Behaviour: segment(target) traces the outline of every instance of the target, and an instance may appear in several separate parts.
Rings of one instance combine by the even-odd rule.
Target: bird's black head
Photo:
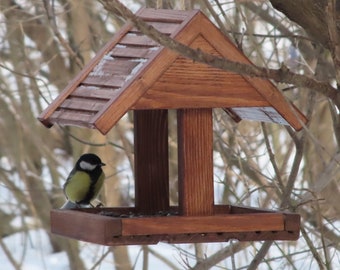
[[[90,153],[86,153],[88,154],[83,154],[78,160],[76,164],[77,169],[85,171],[93,171],[97,168],[99,167],[105,166],[105,165],[97,155]]]

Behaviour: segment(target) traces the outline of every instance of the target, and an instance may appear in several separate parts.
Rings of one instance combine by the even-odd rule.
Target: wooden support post
[[[137,210],[145,214],[154,214],[160,211],[169,211],[169,175],[168,152],[168,115],[167,110],[136,110],[134,113],[134,120],[135,174],[135,206]]]
[[[178,137],[178,157],[179,179],[179,208],[181,215],[188,216],[196,216],[213,215],[214,198],[213,179],[213,150],[212,146],[213,140],[212,113],[212,109],[185,109],[177,111]]]

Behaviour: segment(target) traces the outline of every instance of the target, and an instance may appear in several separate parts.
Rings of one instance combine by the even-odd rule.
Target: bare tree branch
[[[158,31],[153,27],[142,20],[135,15],[118,0],[99,0],[107,10],[130,21],[144,34],[148,36],[163,46],[171,49],[184,56],[192,59],[198,62],[210,65],[217,68],[234,72],[245,76],[256,77],[271,79],[277,82],[292,84],[298,87],[306,87],[316,91],[324,95],[329,98],[340,108],[340,95],[338,91],[328,83],[316,81],[315,79],[302,75],[291,72],[286,66],[282,65],[280,69],[269,69],[231,61],[225,58],[217,57],[207,53],[205,53],[198,49],[196,50],[182,44]]]

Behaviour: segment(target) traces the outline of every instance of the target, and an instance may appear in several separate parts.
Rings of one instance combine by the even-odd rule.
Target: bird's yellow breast
[[[75,203],[83,200],[86,196],[90,188],[91,183],[91,179],[89,175],[85,172],[81,171],[77,171],[71,178],[68,182],[65,187],[65,194],[70,201],[75,202]]]

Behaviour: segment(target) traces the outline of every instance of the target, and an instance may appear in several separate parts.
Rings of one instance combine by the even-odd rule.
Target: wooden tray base
[[[179,216],[177,207],[171,207],[169,213],[157,213],[154,215],[142,215],[134,208],[100,208],[65,210],[51,210],[51,232],[60,235],[88,242],[110,246],[121,245],[138,245],[157,244],[158,242],[179,243],[224,242],[234,239],[241,241],[286,240],[295,240],[299,238],[300,222],[300,215],[291,213],[269,211],[261,209],[240,207],[226,205],[214,205],[214,214],[209,216]]]

